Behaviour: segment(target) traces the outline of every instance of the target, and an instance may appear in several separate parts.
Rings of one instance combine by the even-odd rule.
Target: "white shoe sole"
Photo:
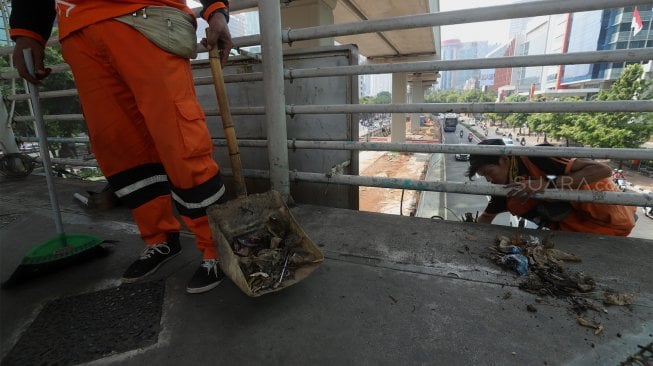
[[[198,288],[193,288],[187,287],[187,293],[193,294],[197,294],[207,292],[213,289],[219,285],[223,280],[220,280],[216,282],[206,286]]]

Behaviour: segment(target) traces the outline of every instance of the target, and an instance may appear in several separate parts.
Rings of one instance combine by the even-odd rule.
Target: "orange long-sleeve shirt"
[[[65,1],[61,0],[52,1],[42,0],[13,0],[12,5],[12,12],[10,21],[11,27],[10,34],[12,38],[19,36],[28,36],[45,43],[51,30],[55,15],[58,17],[59,31],[59,38],[62,39],[73,32],[100,21],[130,13],[147,6],[168,6],[180,9],[192,15],[194,14],[186,5],[185,0],[69,0]],[[202,1],[205,9],[204,13],[210,14],[215,9],[228,6],[228,1]]]

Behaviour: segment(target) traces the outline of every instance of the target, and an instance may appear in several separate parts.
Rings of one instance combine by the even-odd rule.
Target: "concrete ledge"
[[[514,228],[361,212],[317,206],[299,205],[290,209],[301,226],[326,255],[326,262],[306,280],[283,291],[252,300],[227,281],[205,295],[186,295],[185,285],[201,260],[190,236],[182,236],[183,253],[160,269],[150,280],[163,280],[166,286],[160,335],[155,345],[123,353],[108,355],[95,363],[130,365],[156,364],[171,365],[203,363],[233,365],[315,364],[319,365],[474,364],[570,364],[577,365],[618,364],[639,350],[637,346],[653,343],[653,286],[650,275],[650,260],[653,256],[653,240],[520,230]],[[0,356],[4,357],[44,306],[51,300],[118,286],[121,273],[143,248],[126,209],[91,214],[63,198],[64,223],[68,232],[82,232],[118,241],[111,255],[32,282],[12,291],[0,291]],[[522,279],[490,262],[484,255],[497,234],[548,236],[557,248],[581,256],[582,262],[568,267],[594,277],[599,287],[638,293],[637,303],[628,307],[607,307],[608,314],[589,311],[585,316],[603,325],[603,331],[596,336],[593,329],[579,326],[566,300],[535,296],[517,289]],[[15,218],[0,228],[0,275],[5,279],[28,249],[53,235],[54,230],[47,201],[39,180],[28,180],[17,183],[0,183],[1,216],[15,214]],[[57,182],[61,197],[68,197],[81,186]],[[536,312],[527,311],[526,305],[534,305]]]

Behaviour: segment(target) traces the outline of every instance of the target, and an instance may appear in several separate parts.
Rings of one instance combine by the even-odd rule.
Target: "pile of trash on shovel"
[[[304,265],[316,263],[316,257],[302,248],[302,239],[297,235],[291,232],[284,221],[271,214],[263,229],[235,237],[231,244],[231,248],[237,257],[241,269],[252,292],[256,293],[262,290],[275,289],[282,285],[285,281],[294,279],[295,271]]]
[[[513,270],[518,274],[526,277],[524,281],[520,283],[519,288],[524,291],[540,296],[549,296],[559,298],[567,298],[570,302],[571,308],[577,315],[577,323],[582,326],[593,328],[598,335],[604,327],[599,323],[585,319],[581,316],[590,309],[599,313],[608,313],[603,305],[630,305],[635,302],[636,294],[626,293],[619,293],[606,288],[600,296],[594,278],[581,272],[568,271],[564,266],[564,262],[580,262],[582,258],[555,248],[552,242],[546,239],[542,241],[537,237],[533,236],[523,237],[518,235],[510,237],[498,235],[496,239],[495,245],[490,248],[490,259],[500,266]]]

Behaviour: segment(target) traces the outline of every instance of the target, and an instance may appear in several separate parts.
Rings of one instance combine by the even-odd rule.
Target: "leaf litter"
[[[546,296],[565,299],[569,302],[571,311],[576,314],[576,321],[579,325],[593,329],[596,336],[603,331],[603,325],[585,318],[589,309],[599,314],[608,312],[603,305],[627,306],[636,303],[636,294],[619,292],[609,289],[603,290],[602,303],[595,301],[596,297],[597,287],[595,280],[590,276],[582,272],[570,270],[564,267],[566,262],[581,262],[581,258],[575,255],[555,248],[551,240],[546,239],[542,241],[537,237],[531,235],[524,237],[520,235],[510,236],[498,235],[493,246],[489,247],[490,253],[489,258],[495,263],[502,267],[513,271],[526,278],[519,285],[520,289],[541,297]]]

